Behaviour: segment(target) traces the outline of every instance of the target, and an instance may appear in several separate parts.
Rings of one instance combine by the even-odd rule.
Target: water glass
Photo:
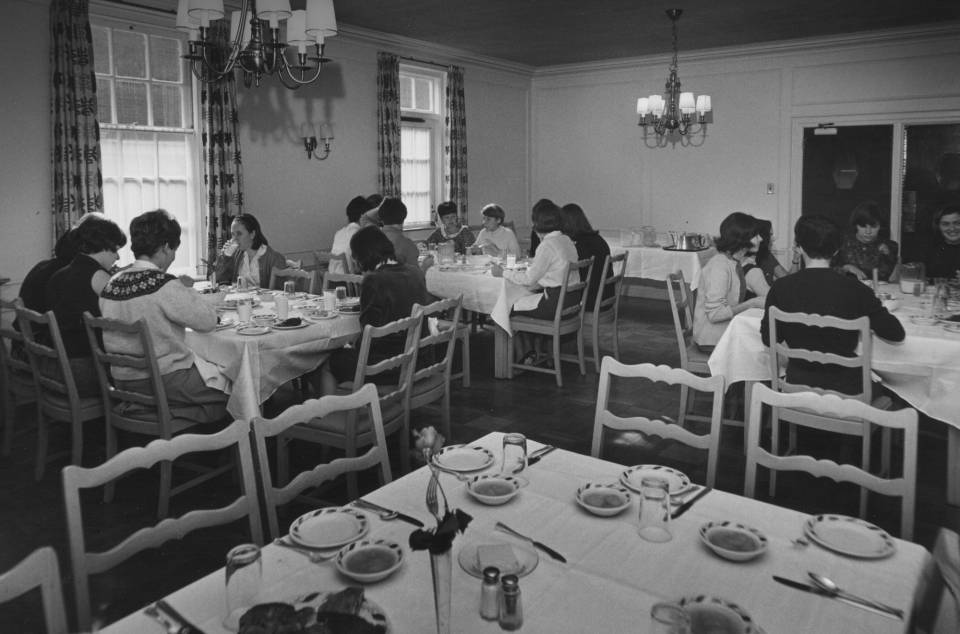
[[[336,288],[335,292],[336,302],[336,307],[339,309],[344,299],[345,300],[347,296],[347,292],[346,288],[341,286]]]
[[[241,323],[249,323],[251,319],[253,306],[251,299],[247,298],[239,299],[237,305],[238,321]]]
[[[519,474],[526,468],[527,462],[527,448],[526,439],[523,434],[515,433],[504,434],[502,446],[502,466],[501,473],[509,475],[515,475]]]
[[[337,306],[337,301],[336,294],[332,291],[323,291],[323,307],[325,311],[331,312],[335,311]]]
[[[670,520],[671,508],[668,482],[662,478],[646,477],[641,480],[641,500],[639,516],[639,534],[643,539],[653,542],[666,542],[672,539],[670,528]]]
[[[247,281],[243,276],[238,276],[236,282],[236,290],[241,291],[246,290],[247,286]]]
[[[254,544],[241,544],[230,550],[226,557],[225,579],[226,591],[226,605],[227,613],[222,625],[227,629],[233,631],[238,631],[240,616],[255,604],[261,583],[262,568],[260,548]]]
[[[657,603],[652,607],[650,616],[651,622],[650,634],[690,634],[691,630],[691,622],[690,617],[686,610],[679,605],[667,603]]]
[[[291,280],[284,282],[283,290],[285,295],[290,296],[294,295],[296,292],[296,283]]]
[[[278,295],[275,299],[275,306],[277,314],[277,318],[282,321],[287,319],[289,315],[289,298],[285,295]]]

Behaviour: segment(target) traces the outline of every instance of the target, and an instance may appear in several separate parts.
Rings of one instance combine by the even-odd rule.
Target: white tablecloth
[[[218,367],[224,380],[216,386],[230,395],[227,405],[228,412],[236,418],[246,420],[260,414],[260,404],[272,395],[283,384],[316,368],[327,358],[329,350],[336,348],[355,338],[361,332],[358,317],[341,315],[333,319],[315,322],[304,328],[292,330],[274,330],[264,336],[242,336],[233,328],[206,333],[187,332],[187,342],[199,358]],[[273,303],[266,303],[254,310],[254,315],[274,311]],[[302,316],[298,308],[291,308],[289,316]],[[236,312],[226,312],[222,317],[236,319]]]
[[[495,277],[485,267],[467,268],[460,270],[442,270],[436,265],[426,271],[426,283],[428,291],[434,295],[444,298],[455,298],[462,295],[464,309],[490,315],[493,321],[507,333],[511,333],[509,316],[514,303],[520,298],[532,294],[527,288],[504,279]]]
[[[606,238],[613,254],[628,252],[627,265],[625,277],[665,281],[668,275],[682,270],[685,280],[692,290],[696,290],[699,283],[699,275],[703,265],[716,253],[716,249],[712,247],[699,251],[673,251],[667,250],[662,247],[622,247],[618,240]]]
[[[480,581],[461,570],[455,558],[465,544],[523,543],[492,529],[498,519],[564,553],[569,563],[563,565],[540,552],[538,568],[520,580],[525,618],[523,633],[590,632],[649,632],[649,610],[655,602],[703,594],[722,597],[741,605],[766,632],[835,632],[872,634],[905,631],[905,623],[774,583],[771,574],[801,580],[807,570],[822,572],[849,590],[909,611],[919,571],[928,554],[921,546],[897,540],[897,553],[883,560],[859,560],[838,555],[814,545],[798,550],[789,540],[801,535],[805,514],[719,491],[710,492],[672,525],[673,540],[662,544],[645,542],[636,533],[637,503],[616,518],[602,518],[588,514],[574,502],[574,492],[583,482],[613,482],[625,467],[557,449],[527,471],[530,484],[510,503],[497,507],[484,506],[471,499],[453,476],[441,475],[450,503],[475,517],[465,534],[457,537],[453,547],[452,612],[453,632],[500,632],[498,624],[483,621],[478,615]],[[406,542],[413,527],[400,521],[384,522],[371,515],[370,537],[391,539],[403,545],[408,561],[390,579],[366,587],[367,596],[386,610],[393,634],[434,632],[429,556],[425,551],[410,552]],[[318,590],[338,591],[351,582],[337,573],[332,563],[312,564],[300,554],[271,545],[263,550],[263,600],[284,600]],[[733,563],[716,557],[699,541],[698,528],[707,521],[728,519],[745,522],[764,532],[769,540],[768,553],[748,563]],[[208,634],[220,634],[224,607],[223,572],[219,570],[172,594],[167,601]],[[429,475],[422,468],[368,495],[369,499],[428,521],[423,497]],[[161,631],[139,611],[101,631],[108,633]],[[499,456],[500,433],[491,433],[473,444],[491,448]],[[222,544],[224,553],[234,544]]]

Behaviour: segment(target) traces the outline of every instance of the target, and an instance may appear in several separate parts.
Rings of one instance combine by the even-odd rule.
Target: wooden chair
[[[263,500],[268,520],[269,536],[273,538],[280,536],[276,507],[290,502],[306,489],[316,487],[345,473],[362,471],[379,466],[381,486],[392,479],[377,389],[373,384],[367,384],[349,395],[329,395],[292,406],[273,419],[254,418],[252,422],[253,440],[260,468]],[[327,463],[320,463],[311,469],[300,473],[285,486],[278,487],[274,486],[266,443],[267,438],[279,436],[292,427],[308,423],[313,420],[337,417],[343,420],[347,412],[363,410],[371,422],[372,442],[368,450],[359,456],[339,458]]]
[[[353,381],[340,385],[342,393],[352,393],[380,375],[390,372],[397,372],[397,382],[377,386],[384,433],[389,436],[397,433],[400,448],[401,472],[409,472],[409,393],[417,356],[422,316],[417,315],[392,322],[380,327],[365,325],[359,349],[357,367]],[[356,457],[358,448],[372,444],[376,438],[369,416],[359,416],[355,410],[342,416],[334,416],[312,420],[304,424],[290,427],[278,437],[277,450],[278,482],[286,485],[289,468],[288,448],[289,442],[296,439],[342,449],[348,458]],[[403,352],[379,361],[371,355],[375,341],[400,337],[405,338]],[[351,473],[347,477],[348,493],[351,499],[358,496],[358,486],[355,474]]]
[[[872,339],[868,317],[848,320],[835,317],[802,313],[789,313],[772,306],[768,311],[769,347],[771,388],[776,391],[789,393],[804,391],[811,391],[822,394],[835,394],[843,398],[851,398],[867,404],[872,402],[871,360]],[[785,379],[786,366],[791,359],[822,363],[859,370],[863,391],[853,395],[803,385],[788,383]],[[854,332],[859,338],[859,347],[855,356],[849,357],[837,354],[791,347],[784,341],[779,341],[782,324],[790,324],[810,327],[829,328]],[[871,442],[870,426],[858,421],[847,421],[829,417],[818,416],[809,412],[786,410],[776,410],[772,420],[771,441],[775,449],[779,449],[780,435],[780,421],[791,423],[802,422],[805,426],[862,438],[862,470],[870,470]],[[889,471],[889,433],[884,434],[882,457],[882,470]],[[796,451],[796,428],[792,423],[789,428],[789,452]],[[867,494],[865,490],[861,492],[860,515],[866,516]],[[775,494],[776,476],[772,473],[769,486],[771,496]]]
[[[316,279],[316,271],[307,271],[297,268],[290,268],[282,269],[274,267],[271,271],[269,286],[270,289],[283,289],[284,282],[292,280],[295,284],[297,292],[313,293],[315,291]]]
[[[249,438],[249,422],[236,421],[218,433],[204,435],[184,434],[170,440],[158,439],[143,447],[128,448],[95,468],[68,466],[62,472],[68,533],[72,562],[78,625],[81,630],[89,630],[91,617],[88,576],[106,571],[145,549],[158,547],[172,539],[180,539],[195,530],[230,523],[247,517],[252,541],[263,544],[263,538],[255,474]],[[102,486],[137,469],[148,469],[160,462],[171,462],[188,453],[220,451],[230,449],[239,455],[242,487],[239,496],[226,506],[213,509],[195,509],[179,517],[166,519],[153,526],[142,528],[108,550],[99,552],[87,552],[80,496],[82,490]]]
[[[39,481],[44,475],[46,463],[60,456],[47,456],[49,423],[70,423],[72,438],[70,455],[72,464],[81,464],[83,447],[83,423],[104,416],[103,403],[99,397],[79,397],[71,368],[64,346],[55,314],[51,311],[41,314],[20,306],[16,310],[36,387],[36,396],[38,404],[38,433],[35,478]],[[47,329],[50,345],[39,342],[35,337],[35,325]],[[42,371],[49,367],[57,367],[56,376],[46,374]]]
[[[593,306],[584,312],[584,326],[580,336],[586,337],[588,325],[592,343],[593,356],[586,356],[586,362],[593,361],[598,374],[600,370],[601,359],[600,348],[600,324],[612,324],[612,339],[613,357],[619,361],[620,356],[618,322],[620,301],[626,267],[627,251],[614,256],[607,255],[603,265],[603,273],[600,278],[601,282],[598,289]]]
[[[512,357],[508,369],[508,378],[513,379],[513,368],[546,373],[555,375],[557,386],[562,388],[562,374],[561,361],[577,361],[581,375],[586,375],[583,339],[580,335],[586,303],[586,290],[593,264],[592,257],[581,261],[568,263],[564,277],[568,283],[561,287],[556,311],[553,319],[546,320],[520,316],[511,316],[510,325],[512,333],[509,345]],[[552,337],[552,352],[553,368],[519,363],[514,358],[513,337],[520,332],[528,332],[533,334],[546,335]],[[577,355],[560,354],[560,342],[562,335],[576,333]],[[566,299],[569,294],[578,297],[577,303],[566,306]]]
[[[144,318],[132,324],[112,319],[94,317],[88,312],[84,312],[84,320],[101,387],[101,395],[106,421],[106,457],[109,461],[117,452],[117,432],[122,431],[169,440],[175,435],[195,427],[200,423],[218,421],[203,421],[179,416],[169,406],[149,328]],[[213,468],[190,464],[176,465],[198,475],[173,487],[173,463],[161,461],[158,506],[158,519],[168,515],[170,498],[194,487],[231,469],[231,464]],[[128,369],[146,377],[147,389],[143,391],[116,387],[110,379],[111,367]],[[120,338],[135,341],[142,355],[114,353],[106,350],[103,339]],[[110,483],[105,487],[104,502],[112,502],[115,484]]]
[[[913,634],[956,634],[960,629],[960,535],[941,526],[932,550],[932,557],[928,558],[925,565],[916,588],[907,631]]]
[[[37,549],[11,569],[0,575],[0,603],[4,603],[24,594],[33,589],[39,587],[41,591],[45,623],[47,634],[64,634],[68,633],[61,583],[62,579],[55,550],[48,545]]]
[[[357,271],[352,257],[348,257],[346,253],[341,253],[337,254],[330,254],[327,260],[326,270],[330,270],[330,263],[335,262],[339,263],[339,267],[333,267],[340,269],[332,272],[341,273],[356,274]]]
[[[818,477],[828,477],[838,482],[846,481],[885,495],[902,497],[900,538],[912,540],[916,489],[917,443],[917,412],[912,409],[893,411],[880,410],[860,401],[835,395],[810,392],[781,393],[759,384],[753,387],[748,428],[745,496],[754,497],[757,465],[776,471],[803,471]],[[760,432],[764,404],[772,408],[774,419],[785,410],[809,412],[817,416],[864,427],[871,424],[903,432],[902,477],[880,477],[851,464],[842,464],[808,455],[781,455],[772,441],[770,451],[760,446]],[[822,430],[813,418],[798,417],[795,424]]]
[[[602,361],[591,449],[591,455],[600,459],[603,442],[603,433],[606,429],[617,431],[635,431],[679,442],[689,446],[707,451],[706,486],[713,487],[715,482],[721,429],[724,388],[723,376],[698,377],[685,370],[649,364],[627,365],[606,356]],[[702,435],[694,433],[668,420],[647,418],[642,416],[622,417],[611,412],[609,407],[611,377],[641,379],[673,385],[680,384],[709,395],[712,400],[712,412],[708,433]]]
[[[363,278],[362,274],[337,273],[328,271],[324,274],[323,279],[322,291],[332,290],[339,285],[344,285],[347,289],[347,295],[353,297],[359,297],[360,293],[360,288]]]
[[[700,376],[710,376],[711,372],[707,363],[709,355],[701,351],[693,341],[693,307],[685,280],[681,271],[667,275],[666,283],[680,356],[680,367],[687,371]],[[703,417],[689,414],[694,403],[689,399],[689,389],[682,385],[678,423],[682,426],[688,416],[701,421]]]
[[[431,349],[442,356],[439,360],[415,370],[409,395],[409,409],[413,410],[439,401],[440,405],[442,433],[445,438],[451,438],[450,407],[450,389],[453,354],[460,324],[462,308],[462,297],[434,302],[426,306],[414,305],[413,314],[421,314],[425,320],[440,314],[452,312],[452,318],[437,321],[437,332],[421,337],[418,344],[419,348],[418,359],[430,358],[423,352]]]
[[[20,405],[36,402],[36,387],[34,383],[32,369],[29,362],[20,358],[16,352],[19,348],[25,354],[22,334],[14,328],[0,326],[0,397],[4,401],[0,413],[3,417],[3,437],[2,454],[7,457],[11,453],[13,440],[17,433],[15,427],[17,409]],[[0,299],[0,309],[14,313],[17,306],[22,306],[22,301],[18,298],[10,302]],[[29,430],[23,429],[21,433]]]

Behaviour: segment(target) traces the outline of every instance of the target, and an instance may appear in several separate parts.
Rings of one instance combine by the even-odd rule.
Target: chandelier
[[[712,110],[710,95],[701,95],[695,98],[693,92],[680,92],[680,82],[678,76],[678,22],[682,13],[682,9],[670,9],[665,12],[672,22],[673,46],[673,53],[669,76],[665,86],[665,95],[654,94],[647,97],[639,98],[637,102],[638,125],[643,126],[645,140],[648,126],[656,133],[655,146],[662,146],[678,140],[685,146],[691,143],[690,136],[698,133],[705,135],[707,121],[706,116]],[[679,139],[672,135],[679,134]]]
[[[235,71],[241,73],[246,86],[259,85],[264,76],[275,76],[286,88],[295,89],[318,80],[323,64],[331,61],[323,56],[324,38],[338,34],[333,0],[307,0],[305,10],[291,11],[289,0],[243,0],[240,11],[232,11],[230,38],[225,44],[216,42],[210,22],[224,18],[223,0],[178,0],[177,28],[188,32],[189,53],[183,57],[190,61],[192,71],[197,78],[206,82],[216,81]],[[288,47],[296,47],[296,62],[289,61],[286,52]],[[281,40],[280,23],[286,21],[286,41]]]

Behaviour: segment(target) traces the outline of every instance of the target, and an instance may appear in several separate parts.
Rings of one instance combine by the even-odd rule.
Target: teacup
[[[258,315],[254,315],[251,319],[254,324],[258,326],[269,326],[273,325],[276,319],[276,316],[272,314],[262,314]]]

